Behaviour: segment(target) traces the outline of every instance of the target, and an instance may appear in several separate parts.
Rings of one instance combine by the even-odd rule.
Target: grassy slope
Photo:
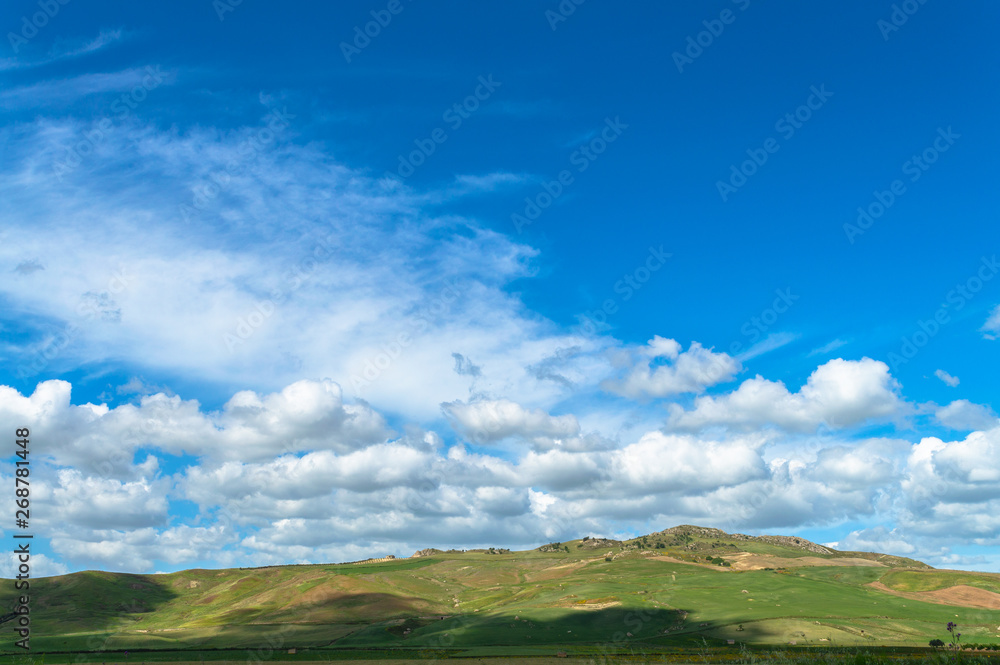
[[[907,568],[826,566],[738,572],[706,563],[706,557],[749,551],[790,559],[817,554],[799,549],[755,542],[730,543],[714,538],[654,534],[645,539],[652,552],[688,561],[683,563],[652,559],[629,546],[590,548],[580,541],[565,543],[570,552],[442,553],[430,557],[367,565],[322,565],[222,571],[194,570],[166,575],[130,575],[90,572],[32,581],[31,601],[34,650],[250,647],[268,638],[276,645],[372,648],[391,646],[412,648],[496,646],[510,650],[548,643],[578,648],[618,639],[649,646],[693,643],[694,638],[735,639],[741,642],[788,642],[844,645],[865,643],[925,645],[930,638],[941,636],[948,620],[961,623],[966,641],[997,642],[1000,611],[977,610],[927,603],[885,594],[864,585],[877,580],[896,590],[919,591],[963,584],[1000,592],[1000,576]],[[0,587],[0,603],[12,604],[13,584]],[[610,550],[617,559],[604,560]]]

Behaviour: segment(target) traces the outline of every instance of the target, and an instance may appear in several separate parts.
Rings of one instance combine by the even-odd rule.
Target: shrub
[[[934,639],[929,642],[929,646],[936,647],[942,647],[944,646],[944,642],[942,640],[938,639]]]

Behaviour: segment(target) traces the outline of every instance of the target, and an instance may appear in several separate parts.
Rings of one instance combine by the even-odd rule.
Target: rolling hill
[[[699,644],[788,644],[820,646],[869,645],[926,646],[930,639],[941,637],[949,620],[961,625],[965,643],[1000,644],[1000,574],[936,570],[915,560],[881,554],[837,551],[799,538],[779,536],[747,536],[694,526],[680,526],[626,541],[592,537],[545,545],[530,551],[482,550],[456,551],[422,550],[410,558],[348,564],[296,565],[224,570],[192,570],[156,576],[89,571],[31,581],[30,599],[33,652],[94,652],[96,663],[105,660],[99,653],[117,650],[142,651],[144,661],[181,650],[249,649],[297,658],[368,651],[475,655],[551,653],[558,648],[577,655],[620,649],[655,650]],[[0,602],[10,608],[17,602],[11,582],[0,589]]]

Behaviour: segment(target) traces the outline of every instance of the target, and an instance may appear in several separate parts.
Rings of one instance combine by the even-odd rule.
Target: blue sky
[[[999,570],[1000,478],[995,363],[1000,325],[994,165],[997,148],[997,5],[990,1],[800,4],[746,0],[680,4],[383,2],[179,2],[163,5],[35,0],[0,7],[0,271],[0,423],[32,429],[37,533],[49,572],[96,568],[145,571],[276,562],[347,560],[436,546],[529,546],[588,533],[627,536],[689,522],[754,533],[777,532],[922,558],[933,565]]]

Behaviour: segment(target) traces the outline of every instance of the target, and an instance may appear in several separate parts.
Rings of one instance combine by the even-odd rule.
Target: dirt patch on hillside
[[[586,560],[579,560],[570,563],[562,564],[545,568],[541,570],[528,572],[525,576],[525,581],[529,582],[548,581],[565,577],[571,575],[590,562]]]
[[[808,566],[836,566],[859,567],[887,567],[885,564],[868,559],[849,557],[833,558],[809,557],[803,557],[790,560],[802,562],[801,565]]]
[[[871,560],[850,557],[834,558],[829,559],[820,557],[810,556],[791,558],[745,552],[732,555],[727,555],[723,557],[730,562],[734,570],[758,570],[768,568],[785,568],[815,566],[849,566],[886,567],[882,564]]]
[[[866,585],[879,591],[910,599],[962,607],[972,607],[982,609],[1000,609],[1000,594],[966,585],[958,585],[939,590],[919,592],[906,592],[894,590],[877,580]]]
[[[575,603],[567,606],[577,609],[588,610],[598,610],[621,605],[621,601],[609,601],[611,602],[577,604]]]

